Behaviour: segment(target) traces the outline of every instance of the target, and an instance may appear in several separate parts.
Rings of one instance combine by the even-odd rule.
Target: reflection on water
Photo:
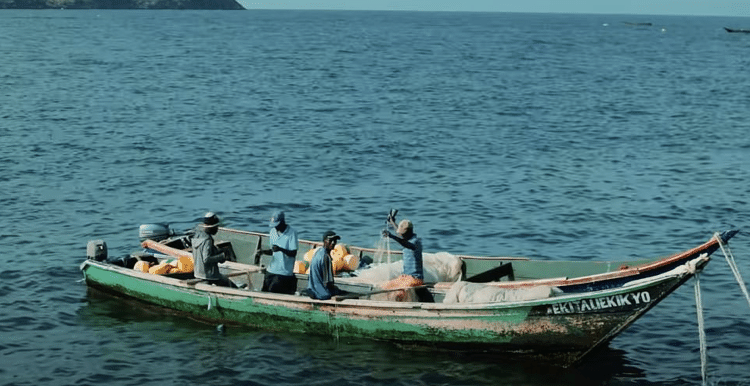
[[[281,361],[297,370],[299,377],[287,375],[285,382],[304,384],[308,371],[326,375],[325,379],[359,383],[387,385],[394,384],[413,385],[415,378],[426,384],[463,384],[468,385],[493,384],[597,385],[601,383],[643,381],[643,371],[629,363],[624,351],[606,347],[592,354],[589,360],[567,369],[524,356],[440,350],[362,339],[343,339],[297,333],[276,333],[238,325],[220,325],[189,319],[172,311],[111,295],[95,289],[88,289],[86,298],[88,302],[78,313],[81,322],[89,327],[94,334],[109,334],[108,350],[115,351],[120,344],[129,349],[128,338],[137,335],[139,342],[149,342],[159,347],[158,354],[150,354],[148,349],[139,346],[136,352],[143,355],[142,360],[147,363],[156,361],[165,366],[184,366],[195,361],[209,361],[225,367],[232,362],[231,373],[241,376],[247,370],[257,377],[275,379],[272,370],[276,361]],[[248,356],[256,358],[250,362],[236,359]],[[206,377],[213,374],[199,374]]]
[[[478,255],[524,256],[552,260],[626,260],[668,255],[703,242],[715,231],[744,227],[750,217],[746,74],[748,61],[745,37],[725,33],[719,26],[737,24],[735,18],[649,17],[655,28],[632,29],[605,15],[381,12],[19,11],[0,12],[0,65],[4,87],[0,95],[0,210],[7,226],[0,228],[0,239],[6,254],[0,274],[0,377],[8,384],[172,384],[178,382],[216,384],[316,384],[483,383],[532,385],[590,383],[701,382],[694,303],[689,287],[683,287],[610,343],[610,347],[577,368],[559,371],[513,357],[487,359],[442,352],[425,352],[378,342],[337,341],[232,327],[218,335],[216,326],[86,293],[78,270],[88,239],[105,239],[112,256],[124,256],[136,249],[139,224],[170,221],[176,231],[191,228],[205,211],[215,210],[230,227],[265,231],[271,211],[282,208],[302,239],[316,240],[331,227],[348,243],[375,248],[389,208],[412,220],[426,250]],[[714,260],[702,277],[710,378],[723,384],[747,381],[750,326],[747,307],[726,266]],[[742,273],[750,272],[748,236],[741,234],[732,241]]]

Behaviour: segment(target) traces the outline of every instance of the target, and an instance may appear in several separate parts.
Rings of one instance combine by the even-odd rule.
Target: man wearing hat
[[[334,284],[334,277],[332,265],[332,260],[330,254],[340,237],[331,230],[324,232],[323,239],[323,247],[317,249],[311,260],[309,271],[309,281],[305,293],[312,298],[322,300],[329,300],[332,296],[342,293]]]
[[[283,211],[275,211],[270,220],[270,227],[269,240],[271,248],[266,250],[259,250],[256,255],[264,254],[273,256],[271,263],[266,271],[262,291],[289,294],[294,294],[297,289],[297,279],[294,273],[294,266],[298,249],[298,241],[297,232],[285,222],[285,215]]]
[[[402,253],[403,268],[402,275],[384,284],[381,288],[388,289],[422,286],[424,282],[422,247],[422,240],[414,233],[412,221],[404,219],[396,227],[395,220],[395,216],[389,216],[388,222],[396,231],[397,235],[392,234],[386,229],[383,230],[383,236],[391,238],[400,244],[403,248]],[[406,291],[399,291],[396,295],[394,300],[399,301],[405,300],[406,296]],[[426,296],[419,294],[421,298]]]
[[[191,240],[191,244],[193,249],[194,265],[194,277],[206,280],[208,283],[222,286],[235,287],[233,283],[226,277],[220,273],[218,264],[226,261],[227,259],[224,253],[215,246],[213,236],[217,233],[219,225],[219,218],[214,212],[209,212],[204,215],[202,223],[197,226]]]

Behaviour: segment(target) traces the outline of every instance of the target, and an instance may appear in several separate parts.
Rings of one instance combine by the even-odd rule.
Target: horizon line
[[[436,13],[508,13],[531,14],[561,14],[584,15],[602,15],[617,16],[621,15],[640,16],[672,16],[711,17],[726,17],[745,18],[750,17],[750,15],[709,14],[687,13],[650,13],[604,12],[591,12],[535,11],[507,11],[485,10],[434,10],[412,9],[390,9],[380,8],[366,9],[311,7],[276,7],[278,8],[264,6],[252,7],[249,8],[239,1],[237,2],[246,9],[243,10],[294,11],[334,11],[357,12],[413,12]]]

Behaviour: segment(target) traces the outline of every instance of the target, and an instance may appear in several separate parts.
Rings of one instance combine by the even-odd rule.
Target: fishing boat
[[[750,29],[736,29],[725,27],[723,28],[729,33],[750,33]]]
[[[133,267],[143,260],[159,266],[191,258],[188,235],[165,237],[142,237],[142,250],[123,259],[111,259],[106,256],[106,243],[100,240],[89,241],[87,257],[80,267],[88,286],[116,295],[132,298],[212,322],[248,325],[273,330],[372,339],[452,350],[525,354],[563,366],[574,364],[599,347],[603,346],[707,265],[711,254],[725,245],[738,231],[717,233],[702,245],[662,258],[635,261],[599,262],[537,261],[516,257],[484,257],[451,255],[460,268],[456,280],[429,283],[419,288],[430,292],[429,301],[394,301],[381,296],[385,292],[377,284],[360,280],[369,267],[349,272],[336,278],[336,285],[349,293],[329,300],[317,300],[301,295],[285,295],[259,291],[268,257],[255,254],[260,247],[268,248],[268,234],[221,228],[214,239],[231,260],[220,265],[222,270],[239,288],[219,287],[195,278],[188,272],[149,273]],[[360,257],[361,266],[372,260],[377,250],[348,246],[349,254]],[[300,240],[299,256],[321,245],[317,242]],[[297,286],[303,290],[307,284],[307,274],[299,273]],[[397,264],[398,253],[392,254],[393,264]]]

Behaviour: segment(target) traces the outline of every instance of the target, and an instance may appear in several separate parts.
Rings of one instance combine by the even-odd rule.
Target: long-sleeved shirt
[[[411,276],[418,279],[424,279],[423,267],[422,244],[421,239],[414,234],[411,239],[406,240],[416,248],[412,249],[405,247],[403,249],[403,274]]]
[[[196,230],[191,242],[193,250],[194,266],[194,276],[197,278],[211,280],[221,279],[222,277],[217,264],[226,261],[226,256],[214,244],[213,237],[207,233],[199,226]]]

